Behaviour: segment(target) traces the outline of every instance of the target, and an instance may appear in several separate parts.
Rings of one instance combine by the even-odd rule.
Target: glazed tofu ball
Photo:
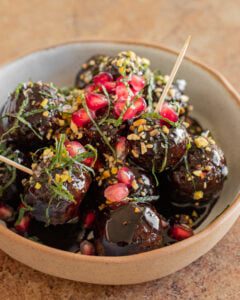
[[[10,96],[2,110],[4,137],[16,144],[17,146],[24,147],[25,150],[31,148],[35,149],[43,145],[47,141],[51,139],[55,131],[63,121],[61,118],[61,112],[65,103],[64,97],[58,93],[58,89],[51,84],[39,82],[27,82],[29,83],[20,84]]]
[[[95,243],[97,254],[103,256],[121,256],[135,254],[159,248],[163,246],[163,237],[161,223],[161,218],[152,205],[132,203],[127,203],[109,211],[101,212],[99,219],[99,223],[96,229],[96,238]]]
[[[30,215],[38,221],[46,223],[48,225],[53,224],[51,225],[63,224],[73,219],[78,217],[79,207],[89,188],[92,180],[89,172],[89,168],[85,166],[86,155],[86,151],[82,152],[82,148],[78,153],[73,153],[69,147],[65,146],[61,140],[56,143],[56,148],[47,148],[45,149],[37,162],[33,164],[33,176],[24,182],[24,199],[23,203],[29,211]]]
[[[165,125],[161,126],[159,120],[147,119],[142,118],[135,121],[130,127],[130,131],[127,137],[130,145],[130,158],[138,165],[150,172],[153,170],[160,173],[166,169],[174,167],[178,163],[185,153],[188,142],[188,134],[185,127],[181,125],[174,127],[169,127]]]
[[[172,185],[172,189],[175,189],[176,197],[176,201],[187,201],[190,199],[201,202],[205,200],[213,199],[217,199],[223,187],[224,180],[225,180],[228,173],[228,169],[226,165],[226,161],[222,150],[221,149],[210,136],[202,135],[198,136],[194,136],[191,143],[191,147],[188,152],[184,160],[171,173],[170,171],[169,179]]]

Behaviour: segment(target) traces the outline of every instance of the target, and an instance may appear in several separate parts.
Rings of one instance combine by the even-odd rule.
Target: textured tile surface
[[[165,1],[161,0],[141,0],[129,1],[93,0],[89,1],[79,0],[20,0],[16,1],[0,0],[0,33],[1,47],[0,63],[4,63],[16,57],[40,48],[63,42],[80,39],[103,39],[136,40],[146,42],[161,43],[176,49],[180,48],[187,35],[191,34],[193,38],[188,54],[207,63],[222,72],[239,91],[240,63],[240,21],[239,16],[240,0],[204,0],[200,1],[180,0]],[[83,299],[197,299],[227,299],[234,300],[240,299],[240,221],[239,219],[230,232],[214,249],[194,263],[182,270],[165,278],[144,284],[128,287],[100,286],[71,282],[42,274],[22,265],[0,252],[0,299],[37,299]]]

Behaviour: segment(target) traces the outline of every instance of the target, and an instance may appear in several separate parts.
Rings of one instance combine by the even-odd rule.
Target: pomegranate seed
[[[144,112],[147,106],[146,101],[142,98],[137,98],[126,111],[123,116],[123,120],[129,120],[140,115],[143,111]]]
[[[83,224],[84,228],[88,228],[87,229],[92,227],[96,218],[95,213],[91,211],[90,213],[89,211],[85,218]]]
[[[94,157],[87,157],[89,158],[85,158],[83,161],[83,163],[87,166],[92,167],[94,162]]]
[[[82,153],[86,151],[83,145],[80,143],[76,141],[66,141],[64,144],[67,151],[71,157],[75,157],[77,155]]]
[[[0,203],[0,219],[4,221],[6,221],[12,218],[13,216],[13,209],[6,205],[2,203]]]
[[[97,85],[101,90],[103,85],[109,93],[114,91],[116,87],[116,83],[114,81],[113,83],[113,78],[111,74],[106,72],[103,72],[95,76],[93,80],[96,86]]]
[[[104,192],[104,195],[107,200],[111,202],[120,202],[124,200],[129,194],[129,192],[128,188],[125,184],[121,183],[118,183],[111,185],[106,188]]]
[[[67,151],[71,157],[75,157],[75,156],[83,153],[86,152],[86,151],[83,145],[76,141],[66,141],[64,144]],[[92,157],[88,157],[83,160],[83,163],[88,166],[92,166],[93,162],[94,162],[94,158]]]
[[[193,230],[189,227],[185,225],[176,224],[175,223],[171,229],[170,228],[169,234],[172,238],[178,241],[180,241],[190,237],[193,235]]]
[[[94,81],[95,85],[102,86],[100,85],[105,85],[106,82],[112,82],[113,80],[113,78],[111,74],[106,72],[102,72],[100,73],[93,78],[93,83]]]
[[[72,122],[77,125],[76,126],[80,127],[84,127],[85,126],[91,122],[91,120],[88,115],[89,114],[85,111],[86,110],[82,108],[72,114]],[[96,113],[92,112],[91,113],[92,118],[95,118],[95,114]]]
[[[135,75],[132,75],[132,77],[130,81],[129,82],[132,88],[135,92],[139,92],[140,91],[144,88],[145,84],[145,81],[143,77]]]
[[[174,109],[169,106],[166,104],[164,104],[160,112],[160,115],[165,118],[172,122],[174,122],[174,123],[178,121],[178,116]],[[167,121],[161,120],[160,119],[160,123],[163,127],[163,125],[169,126],[170,125]]]
[[[128,153],[128,143],[126,137],[121,137],[117,139],[119,140],[118,141],[115,146],[116,154],[118,159],[124,160],[126,157]]]
[[[132,181],[136,178],[135,177],[133,173],[130,169],[126,167],[123,167],[118,170],[117,178],[120,183],[124,183],[125,184],[129,187],[133,186],[132,185]]]
[[[80,246],[80,250],[81,254],[86,255],[93,255],[95,254],[95,250],[94,245],[90,242],[86,240],[85,240],[81,242]]]
[[[114,106],[114,112],[117,117],[119,117],[124,109],[125,108],[126,102],[124,101],[117,101]]]
[[[85,89],[86,92],[89,93],[93,92],[97,89],[99,88],[94,84],[89,84]]]
[[[116,89],[116,82],[106,82],[104,85],[104,86],[109,93],[110,91],[110,93],[115,91]]]
[[[96,111],[107,106],[108,106],[108,101],[106,97],[100,94],[94,93],[88,93],[86,96],[86,103],[89,109],[95,111]]]
[[[128,90],[126,86],[123,82],[119,81],[118,83],[117,81],[116,88],[116,95],[118,100],[122,101],[126,101],[128,98],[129,94]]]
[[[29,215],[24,215],[20,222],[17,224],[15,224],[15,228],[18,232],[23,233],[27,232],[29,227],[31,218],[30,217]]]

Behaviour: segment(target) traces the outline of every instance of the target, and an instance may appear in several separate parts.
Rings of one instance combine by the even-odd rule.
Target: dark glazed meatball
[[[140,119],[135,121],[130,128],[131,132],[127,137],[129,141],[131,150],[130,151],[130,156],[133,161],[138,165],[151,172],[154,168],[156,172],[161,172],[170,167],[174,167],[179,161],[185,153],[188,142],[188,135],[185,127],[182,125],[175,127],[168,128],[167,126],[160,126],[159,121],[148,119]]]
[[[181,202],[181,199],[190,199],[201,202],[205,200],[214,199],[218,198],[223,186],[224,181],[226,178],[228,171],[225,158],[223,152],[211,137],[201,135],[199,136],[193,137],[192,145],[188,152],[186,157],[178,167],[170,173],[169,177],[172,184],[172,188],[176,189],[176,199]]]
[[[121,256],[135,254],[159,248],[163,246],[163,239],[161,223],[161,217],[151,205],[132,203],[128,203],[126,204],[107,212],[102,212],[99,218],[99,224],[96,230],[96,247],[98,255],[107,256]]]
[[[46,223],[47,225],[52,224],[52,225],[63,224],[78,216],[78,209],[91,183],[91,175],[83,164],[73,159],[70,153],[66,149],[61,142],[56,142],[56,150],[50,148],[46,148],[40,157],[40,160],[38,164],[33,165],[33,175],[29,180],[24,183],[25,190],[24,197],[24,205],[26,204],[29,209],[32,216],[38,221]]]
[[[20,84],[15,91],[11,94],[9,99],[6,103],[2,110],[3,120],[4,137],[6,137],[17,145],[26,149],[32,148],[36,149],[51,139],[52,135],[61,123],[61,109],[64,104],[64,99],[62,95],[58,93],[58,89],[51,84],[39,82],[34,83],[29,81],[28,83]]]

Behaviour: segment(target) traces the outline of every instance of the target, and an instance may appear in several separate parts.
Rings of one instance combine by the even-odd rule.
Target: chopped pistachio
[[[43,108],[47,106],[48,102],[48,99],[45,98],[41,103],[42,104],[40,104]]]
[[[138,158],[139,157],[139,153],[135,150],[134,149],[130,151],[132,152],[132,153],[135,158]]]
[[[148,151],[146,145],[142,142],[140,143],[141,147],[141,154],[143,155]]]
[[[159,131],[156,129],[155,129],[150,132],[150,136],[153,137],[159,134]]]
[[[137,127],[141,125],[145,125],[146,124],[146,120],[144,119],[139,119],[137,120],[133,123],[134,127]]]
[[[39,190],[42,186],[38,181],[35,185],[35,189]]]
[[[137,180],[133,180],[132,182],[132,186],[134,190],[136,190],[140,187],[139,186],[136,181]]]
[[[162,130],[165,134],[169,134],[169,128],[165,125],[163,125]]]
[[[202,191],[197,191],[195,192],[194,193],[193,198],[194,200],[198,200],[202,199],[204,194],[203,193]]]
[[[134,134],[131,134],[127,136],[128,141],[129,140],[132,140],[137,141],[135,140],[140,140],[140,137],[138,135]]]
[[[49,111],[45,111],[41,114],[45,117],[48,117],[49,115]]]
[[[204,148],[208,146],[208,144],[209,144],[207,139],[201,136],[200,136],[196,138],[195,137],[194,141],[197,147],[200,148]]]

